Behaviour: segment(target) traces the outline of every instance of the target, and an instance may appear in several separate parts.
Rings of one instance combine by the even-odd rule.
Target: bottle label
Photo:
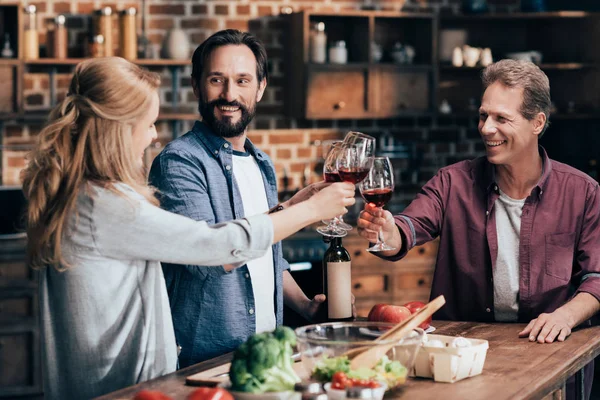
[[[328,319],[343,319],[352,317],[351,282],[351,262],[329,262],[327,265],[327,293],[328,315]]]

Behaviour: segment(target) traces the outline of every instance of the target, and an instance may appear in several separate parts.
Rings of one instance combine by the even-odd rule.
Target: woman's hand
[[[294,205],[309,199],[314,195],[324,188],[326,188],[332,184],[324,181],[320,182],[314,183],[309,185],[297,192],[294,196],[289,199],[283,204],[284,208]]]
[[[355,202],[355,189],[354,185],[348,182],[339,182],[331,184],[326,187],[321,189],[308,200],[314,213],[318,220],[329,219],[344,214],[348,211],[347,207],[352,206]]]

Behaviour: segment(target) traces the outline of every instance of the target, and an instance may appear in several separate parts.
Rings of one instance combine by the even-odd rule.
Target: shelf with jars
[[[552,118],[573,119],[592,119],[600,107],[600,57],[594,44],[600,36],[600,13],[580,11],[556,11],[551,12],[488,13],[469,15],[443,15],[439,17],[439,39],[438,64],[439,76],[438,99],[449,106],[444,108],[456,113],[469,112],[471,108],[478,108],[478,102],[473,106],[470,99],[479,99],[481,95],[480,71],[487,65],[502,58],[533,61],[549,76],[552,90],[552,98],[557,107]],[[576,102],[576,107],[570,106]]]
[[[131,7],[118,11],[103,6],[91,15],[69,15],[67,19],[62,14],[46,21],[46,46],[40,46],[37,41],[40,34],[40,17],[35,6],[15,2],[0,4],[0,38],[5,46],[0,55],[0,90],[11,95],[0,100],[0,121],[10,120],[36,123],[45,121],[47,114],[39,110],[32,112],[25,109],[23,98],[24,75],[31,72],[48,74],[51,108],[57,103],[56,84],[57,74],[71,72],[74,66],[91,56],[121,56],[139,65],[149,68],[167,68],[171,74],[172,92],[176,94],[179,90],[181,69],[191,65],[189,54],[189,42],[175,32],[170,32],[163,44],[163,53],[159,54],[158,47],[152,47],[153,52],[149,52],[150,46],[144,39],[144,27],[138,42],[138,26],[142,25],[136,8]],[[87,43],[68,46],[67,40],[70,18],[82,18],[90,20]],[[169,104],[170,108],[162,110],[159,119],[172,122],[174,131],[178,130],[178,121],[196,119],[197,114],[179,108],[177,96],[173,96],[173,101]],[[162,55],[169,58],[156,58]]]
[[[436,20],[434,14],[381,11],[367,11],[350,10],[337,13],[329,12],[304,11],[288,15],[290,30],[288,51],[286,63],[287,76],[292,76],[285,91],[288,95],[287,104],[287,114],[298,118],[317,119],[349,119],[386,118],[407,115],[420,115],[433,109],[435,92],[434,43]]]

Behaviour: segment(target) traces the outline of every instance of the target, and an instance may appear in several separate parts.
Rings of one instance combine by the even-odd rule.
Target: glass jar
[[[65,23],[66,23],[66,19],[64,15],[58,15],[52,22],[48,28],[47,33],[47,44],[48,56],[52,58],[61,59],[67,58],[68,48],[68,38]]]
[[[95,12],[96,16],[95,23],[95,31],[96,35],[102,35],[104,42],[104,56],[108,57],[114,55],[113,44],[112,14],[112,10],[111,7],[103,7],[103,8]]]
[[[136,18],[137,10],[131,7],[121,11],[120,16],[119,42],[120,56],[128,60],[137,60],[137,22]]]
[[[335,64],[346,64],[348,59],[348,55],[345,41],[341,40],[335,42],[334,45],[329,48],[329,62]]]
[[[37,10],[35,5],[29,5],[25,7],[25,12],[26,16],[25,20],[23,48],[23,57],[27,60],[34,60],[39,58],[39,45],[37,25]]]
[[[95,35],[90,38],[88,49],[88,55],[91,57],[105,57],[105,39],[103,35]]]

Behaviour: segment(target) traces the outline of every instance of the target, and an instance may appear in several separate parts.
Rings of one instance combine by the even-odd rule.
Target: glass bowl
[[[399,361],[407,370],[407,376],[413,368],[424,334],[423,329],[417,328],[404,337],[396,340],[388,340],[374,341],[388,329],[392,328],[396,324],[381,322],[356,321],[358,322],[337,322],[309,325],[295,329],[298,349],[302,356],[302,366],[306,376],[310,376],[317,363],[325,357],[339,357],[350,351],[357,350],[365,350],[379,346],[392,346],[385,355],[392,361]]]

